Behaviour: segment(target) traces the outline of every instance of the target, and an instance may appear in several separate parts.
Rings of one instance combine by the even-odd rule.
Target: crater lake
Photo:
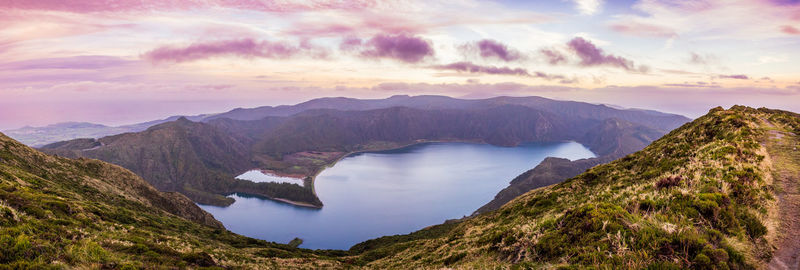
[[[501,147],[484,144],[462,143],[424,143],[387,151],[357,153],[347,156],[317,176],[314,182],[316,193],[324,204],[322,209],[307,208],[242,194],[229,195],[237,201],[228,207],[200,205],[233,232],[255,238],[282,243],[287,243],[296,237],[305,240],[300,247],[314,249],[348,249],[353,245],[363,241],[383,236],[409,233],[431,225],[440,224],[449,219],[460,218],[471,213],[489,201],[515,177],[539,164],[545,157],[559,157],[571,160],[594,157],[590,150],[577,142],[558,142],[554,143],[528,143],[513,147]],[[247,175],[238,177],[245,179]]]

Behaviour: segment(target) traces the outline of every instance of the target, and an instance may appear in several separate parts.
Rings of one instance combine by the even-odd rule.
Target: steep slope
[[[225,230],[220,223],[181,194],[159,192],[133,173],[120,167],[96,160],[63,158],[46,155],[0,134],[0,269],[48,269],[47,265],[57,268],[74,268],[81,269],[194,268],[218,265],[223,267],[252,269],[278,267],[314,267],[338,265],[340,263],[309,251],[239,236]]]
[[[644,126],[635,124],[616,118],[604,119],[603,122],[593,127],[578,140],[580,142],[588,146],[595,152],[602,156],[610,156],[619,157],[641,150],[655,140],[664,135],[664,133]]]
[[[782,216],[796,207],[795,191],[779,189],[786,182],[798,184],[795,172],[786,173],[786,167],[797,168],[796,154],[778,144],[766,143],[770,129],[777,129],[784,135],[781,140],[797,141],[800,117],[783,112],[737,107],[726,110],[717,107],[708,114],[672,132],[640,151],[608,164],[601,165],[559,184],[533,190],[513,200],[498,210],[473,217],[461,222],[441,225],[407,235],[379,238],[354,246],[352,250],[361,253],[360,258],[371,267],[425,267],[494,268],[498,266],[549,267],[562,266],[612,268],[718,268],[745,269],[765,265],[775,257],[780,259],[783,249],[790,259],[800,252],[794,239],[798,225],[796,215],[789,218]]]
[[[571,132],[580,132],[578,126],[586,121],[573,119],[564,119],[554,115],[524,107],[507,105],[481,110],[424,110],[401,107],[363,111],[318,110],[310,111],[294,116],[279,127],[257,147],[257,151],[268,154],[285,154],[311,150],[346,152],[360,150],[362,145],[377,142],[386,142],[409,143],[419,140],[467,140],[483,142],[498,145],[513,146],[525,141],[548,141],[570,139]]]
[[[582,102],[553,100],[540,97],[530,96],[532,97],[500,97],[490,98],[485,101],[496,104],[512,104],[521,105],[563,116],[600,120],[615,118],[645,126],[654,129],[662,131],[670,131],[691,120],[683,116],[654,111],[635,109],[619,109],[610,107],[606,105],[593,104]]]
[[[230,193],[241,192],[273,198],[280,196],[285,199],[321,205],[318,200],[309,189],[290,184],[258,183],[234,179],[234,176],[257,166],[250,158],[249,148],[238,139],[216,127],[202,123],[192,122],[184,117],[177,120],[152,127],[141,133],[127,133],[98,139],[95,144],[77,143],[83,139],[74,140],[70,143],[57,143],[45,146],[43,150],[49,153],[70,157],[83,157],[94,158],[120,165],[140,175],[159,190],[166,191],[177,191],[200,203],[216,205],[229,205],[234,200],[223,196]]]
[[[567,159],[550,157],[545,159],[533,169],[529,170],[514,178],[509,184],[509,186],[498,192],[492,200],[476,210],[474,214],[481,214],[496,210],[513,199],[534,189],[559,183],[565,180],[576,176],[594,166],[612,161],[619,157],[611,156],[602,156],[604,157],[582,159],[573,161]]]

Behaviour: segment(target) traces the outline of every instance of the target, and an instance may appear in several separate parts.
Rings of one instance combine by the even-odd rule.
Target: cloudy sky
[[[397,94],[437,94],[469,98],[532,95],[661,110],[695,117],[718,105],[747,104],[800,111],[800,0],[667,0],[439,1],[435,0],[367,1],[173,0],[0,0],[0,129],[68,121],[87,121],[108,124],[125,124],[180,114],[214,113],[240,107],[297,103],[312,98],[330,96],[382,98]]]

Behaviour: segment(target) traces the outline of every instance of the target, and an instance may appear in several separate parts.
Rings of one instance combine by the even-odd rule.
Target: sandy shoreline
[[[280,198],[269,198],[272,200],[278,201],[293,205],[303,207],[313,208],[317,209],[321,209],[322,207],[323,206],[318,206],[307,203],[302,202],[298,202],[286,199]]]

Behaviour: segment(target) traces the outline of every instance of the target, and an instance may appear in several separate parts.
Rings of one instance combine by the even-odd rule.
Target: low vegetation
[[[122,168],[96,160],[80,159],[75,160],[45,155],[18,143],[0,134],[0,269],[61,269],[65,268],[118,269],[203,268],[215,269],[230,268],[252,269],[283,267],[319,268],[336,266],[342,264],[332,256],[340,256],[343,252],[314,252],[297,248],[297,240],[290,245],[277,244],[236,235],[226,230],[215,220],[182,195],[158,192],[139,177]]]

